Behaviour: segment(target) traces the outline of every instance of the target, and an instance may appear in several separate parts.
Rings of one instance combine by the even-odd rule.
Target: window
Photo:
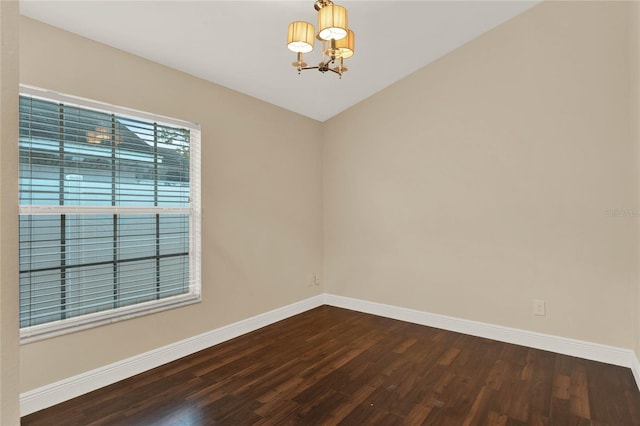
[[[23,342],[34,340],[199,301],[200,297],[200,167],[199,163],[200,133],[198,125],[22,86],[21,90],[19,146],[20,150],[19,202],[20,266],[20,327]]]

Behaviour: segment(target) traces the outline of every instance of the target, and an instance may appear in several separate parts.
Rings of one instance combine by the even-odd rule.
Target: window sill
[[[117,322],[131,319],[167,310],[181,307],[201,302],[201,294],[185,294],[156,301],[152,301],[134,305],[63,320],[43,324],[35,326],[22,328],[20,331],[20,344],[27,344],[84,330]]]

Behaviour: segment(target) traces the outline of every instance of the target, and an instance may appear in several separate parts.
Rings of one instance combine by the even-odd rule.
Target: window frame
[[[61,93],[36,87],[20,84],[19,94],[33,98],[61,103],[67,106],[89,109],[110,114],[120,115],[170,126],[188,129],[190,133],[189,150],[189,204],[188,208],[178,207],[155,207],[155,212],[170,213],[189,213],[189,289],[187,293],[111,309],[31,326],[20,328],[20,343],[24,344],[116,322],[122,321],[200,302],[202,298],[201,291],[201,155],[201,136],[200,125],[186,121]],[[19,215],[46,214],[115,214],[122,215],[140,213],[150,213],[150,208],[141,206],[120,206],[116,207],[78,206],[19,205]]]

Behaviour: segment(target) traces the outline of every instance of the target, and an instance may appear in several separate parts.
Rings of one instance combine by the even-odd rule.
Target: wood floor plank
[[[350,414],[354,406],[357,406],[363,403],[375,390],[375,388],[367,385],[360,387],[358,392],[352,395],[344,395],[342,402],[329,413],[329,417],[327,420],[327,424],[339,424]]]
[[[640,426],[640,393],[629,369],[595,362],[328,306],[322,306],[50,408],[22,418],[22,425],[186,425],[376,425],[537,425]]]

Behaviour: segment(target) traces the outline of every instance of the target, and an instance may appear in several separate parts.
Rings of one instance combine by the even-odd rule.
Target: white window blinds
[[[199,128],[193,124],[24,87],[20,99],[20,187],[20,320],[22,341],[45,337],[200,300]]]

